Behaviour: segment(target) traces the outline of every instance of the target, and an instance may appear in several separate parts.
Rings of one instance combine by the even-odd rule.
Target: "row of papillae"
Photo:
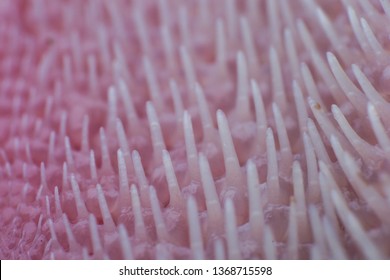
[[[365,258],[384,258],[389,256],[390,195],[387,161],[390,155],[389,121],[386,117],[390,111],[386,88],[388,84],[386,25],[390,21],[389,4],[383,0],[379,8],[364,0],[317,4],[304,0],[293,4],[287,1],[229,1],[220,6],[214,2],[134,1],[128,5],[120,1],[69,1],[61,7],[52,1],[3,1],[1,8],[0,36],[4,44],[0,47],[1,151],[1,252],[1,258]]]

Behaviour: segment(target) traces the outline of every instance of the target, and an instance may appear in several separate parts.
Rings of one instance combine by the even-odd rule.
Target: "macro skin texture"
[[[383,0],[347,0],[341,1],[233,0],[219,1],[139,0],[34,1],[2,0],[0,7],[0,259],[346,259],[385,259],[390,257],[390,96],[390,55],[389,50],[390,2]]]

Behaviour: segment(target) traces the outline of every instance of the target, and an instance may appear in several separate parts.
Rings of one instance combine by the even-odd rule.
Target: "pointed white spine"
[[[158,111],[163,108],[163,101],[162,103],[161,93],[156,74],[153,67],[151,62],[148,57],[145,56],[143,60],[143,64],[148,86],[149,92],[150,97],[156,107]]]
[[[51,211],[49,198],[46,194],[45,198],[45,202],[47,217],[51,218],[49,217],[53,216],[51,215]]]
[[[102,188],[100,184],[97,184],[96,187],[99,205],[100,211],[102,215],[104,227],[106,232],[113,232],[116,228],[116,227],[111,215],[110,210],[107,204]]]
[[[247,65],[245,57],[242,52],[238,52],[237,57],[237,91],[236,104],[235,109],[237,113],[238,119],[242,121],[250,120],[249,98],[248,91],[248,76]]]
[[[355,76],[359,84],[362,88],[367,97],[374,106],[380,113],[382,117],[387,116],[388,112],[390,109],[390,105],[387,101],[373,86],[369,80],[364,73],[360,70],[359,66],[355,65],[352,65],[352,69]],[[384,120],[386,125],[390,126],[390,122],[387,117]]]
[[[177,84],[175,80],[174,79],[170,79],[169,83],[173,101],[175,113],[177,121],[177,125],[179,132],[181,129],[181,128],[183,121],[184,108],[182,98]]]
[[[368,23],[364,18],[361,18],[360,20],[361,26],[362,24],[363,31],[371,48],[374,52],[376,56],[380,59],[386,58],[385,52],[382,46],[379,42],[371,28]]]
[[[96,164],[94,152],[92,149],[90,152],[89,163],[90,167],[90,171],[91,179],[94,179],[92,180],[97,181],[98,178]]]
[[[287,53],[289,63],[290,71],[291,74],[294,80],[300,80],[300,75],[299,62],[297,50],[295,44],[293,35],[290,29],[291,27],[285,29],[284,33],[284,37],[285,49]],[[286,3],[280,6],[286,6]]]
[[[168,233],[161,210],[159,201],[155,190],[154,187],[150,187],[149,190],[150,199],[153,216],[154,222],[155,224],[157,237],[160,242],[164,242],[169,240],[169,236]]]
[[[234,146],[233,141],[228,124],[225,114],[221,110],[217,110],[217,114],[218,128],[220,136],[224,158],[226,173],[227,182],[232,186],[240,186],[243,181],[239,163],[236,151]]]
[[[72,31],[70,35],[71,53],[72,58],[76,69],[73,70],[80,71],[81,67],[82,69],[81,65],[83,62],[82,49],[81,45],[80,36],[78,32],[76,31]]]
[[[27,162],[31,163],[33,162],[32,157],[30,146],[30,144],[28,143],[26,143],[25,148],[25,152],[27,160]]]
[[[220,239],[215,240],[214,245],[214,259],[217,260],[226,260],[225,250],[223,241],[219,238]]]
[[[179,208],[182,206],[182,197],[180,189],[178,183],[173,165],[168,151],[164,150],[163,151],[163,155],[162,155],[165,172],[167,180],[169,193],[170,197],[169,203],[172,207]]]
[[[194,87],[197,81],[195,69],[187,47],[181,46],[180,49],[180,56],[186,80],[187,86],[187,87],[191,92]],[[190,95],[190,98],[193,98],[192,95]],[[194,101],[193,99],[190,101]]]
[[[38,80],[41,85],[44,85],[46,78],[53,65],[57,52],[52,49],[50,50],[45,52],[45,53],[40,60],[38,65],[37,74]]]
[[[386,153],[386,157],[390,158],[390,137],[387,135],[386,130],[382,123],[374,106],[370,102],[368,105],[368,115],[373,129],[376,137],[380,145],[385,152]]]
[[[163,0],[159,0],[157,4],[158,4],[159,13],[161,20],[162,23],[166,25],[168,25],[170,21],[170,16],[169,4],[168,2]]]
[[[224,23],[222,19],[218,18],[216,22],[216,51],[215,49],[216,55],[216,63],[221,71],[227,72],[226,71],[226,64],[227,56],[226,51],[227,53],[226,46],[227,46],[224,27]]]
[[[267,186],[270,192],[273,201],[274,200],[279,196],[280,191],[279,178],[278,165],[276,151],[274,138],[273,133],[271,128],[268,128],[267,131],[266,139],[267,147]]]
[[[257,0],[247,0],[246,3],[246,12],[248,15],[249,21],[252,23],[260,23],[262,19],[260,19],[262,16],[262,11],[260,11],[259,7],[258,3],[259,4]]]
[[[332,23],[328,17],[321,8],[317,6],[316,11],[316,15],[318,16],[320,24],[321,24],[324,31],[329,40],[338,53],[343,59],[345,61],[349,61],[349,56],[348,52],[346,52],[345,46],[342,41],[337,34],[334,28]]]
[[[63,56],[62,62],[63,68],[62,66],[63,75],[66,87],[68,87],[68,88],[72,86],[74,81],[72,71],[71,58],[69,54]]]
[[[377,20],[381,20],[382,14],[377,11],[376,5],[375,4],[375,8],[373,4],[366,0],[359,0],[359,3],[361,7],[364,12],[370,19]]]
[[[156,161],[161,162],[161,154],[164,149],[166,149],[165,143],[158,117],[153,105],[151,102],[147,102],[146,106],[147,114],[148,119],[150,128],[151,135],[153,148],[153,154]]]
[[[390,20],[390,2],[387,1],[389,0],[379,0],[379,2],[380,2],[383,9],[388,19]]]
[[[264,247],[264,251],[265,259],[270,260],[276,260],[277,256],[276,248],[275,247],[274,242],[275,244],[275,239],[271,228],[269,226],[265,225],[264,230],[264,237],[263,241]]]
[[[88,215],[88,212],[83,199],[81,195],[80,189],[75,177],[74,174],[71,174],[71,179],[70,177],[72,189],[74,196],[75,201],[76,203],[76,207],[79,221],[81,219],[86,219]]]
[[[215,130],[210,112],[208,105],[208,103],[205,97],[202,87],[197,83],[195,86],[195,92],[197,100],[203,131],[203,137],[205,142],[210,142],[215,139],[211,138],[215,135]]]
[[[87,154],[90,149],[89,142],[89,116],[87,115],[86,114],[83,118],[82,126],[81,145],[81,151],[85,154]]]
[[[119,50],[119,47],[115,44],[114,46],[115,58],[112,62],[113,80],[114,78],[115,85],[119,90],[119,84],[120,80],[124,80],[125,81],[130,85],[134,84],[134,82],[128,68],[126,64],[126,59],[124,55],[122,50]]]
[[[211,23],[210,20],[213,18],[210,13],[211,11],[211,7],[208,0],[199,0],[198,3],[199,14],[201,29],[203,30],[208,29]]]
[[[147,238],[147,233],[143,217],[141,204],[137,189],[135,185],[132,185],[130,190],[131,192],[132,208],[134,216],[134,225],[135,237],[141,240],[143,240]]]
[[[69,252],[76,252],[76,251],[79,246],[71,229],[71,227],[70,223],[66,214],[63,214],[62,217],[63,222],[66,234],[68,240],[69,248]]]
[[[137,123],[138,119],[138,117],[132,97],[132,95],[127,84],[126,83],[121,77],[118,82],[118,88],[119,94],[123,102],[126,113],[126,119],[129,124],[136,123]]]
[[[9,179],[10,178],[13,176],[12,173],[12,168],[10,163],[8,161],[5,165],[5,169]],[[41,192],[43,189],[43,185],[41,185]]]
[[[352,67],[353,72],[359,84],[362,88],[368,98],[376,107],[380,107],[381,103],[387,105],[386,109],[387,107],[388,109],[388,103],[386,100],[373,86],[369,80],[357,64],[353,64]]]
[[[228,0],[226,1],[225,2],[225,7],[227,23],[227,29],[228,33],[229,41],[233,41],[236,40],[237,36],[237,15],[235,1],[233,0]]]
[[[67,135],[65,138],[65,148],[66,160],[67,164],[71,169],[75,168],[74,161],[72,153],[72,150],[69,138]]]
[[[159,243],[155,245],[154,258],[154,259],[158,261],[163,260],[173,260],[173,258],[172,254],[170,250],[167,250],[167,245],[163,243]]]
[[[306,26],[302,20],[298,20],[297,24],[299,33],[304,45],[306,49],[309,53],[314,66],[316,70],[330,90],[332,95],[337,102],[342,102],[346,99],[339,92],[339,88],[337,83],[326,63],[320,55],[318,51],[311,35]]]
[[[274,95],[273,99],[278,105],[280,109],[284,112],[286,108],[287,104],[286,96],[285,94],[284,83],[282,75],[281,67],[279,57],[277,52],[274,47],[271,47],[269,53],[269,58],[271,70],[272,87],[272,91]],[[268,1],[271,2],[273,1]]]
[[[339,187],[333,175],[327,165],[320,161],[319,164],[320,169],[319,178],[321,195],[324,212],[330,223],[332,223],[332,226],[337,227],[338,223],[334,207],[332,203],[329,190],[334,189],[338,189]]]
[[[52,242],[57,243],[58,245],[58,240],[55,230],[53,222],[51,218],[49,218],[48,221],[50,234]]]
[[[134,258],[132,247],[128,236],[127,231],[124,225],[122,224],[118,225],[119,239],[121,246],[123,257],[126,260],[133,260]]]
[[[95,258],[102,258],[103,256],[103,248],[100,240],[98,228],[96,219],[94,215],[93,214],[89,214],[89,227],[91,239],[92,247]]]
[[[36,201],[40,201],[42,194],[43,190],[43,186],[41,184],[36,194],[35,199]],[[11,174],[12,175],[10,170],[9,163],[7,163],[7,164],[9,168],[8,169],[6,165],[7,171],[9,178],[11,178]]]
[[[305,85],[306,91],[311,97],[314,100],[319,103],[322,108],[325,108],[325,106],[321,98],[317,87],[313,77],[308,67],[305,63],[301,63],[301,67],[302,77]]]
[[[297,213],[296,206],[294,199],[291,199],[290,204],[289,218],[288,229],[288,249],[287,247],[288,255],[288,259],[294,260],[298,259],[299,255],[298,254],[298,247],[299,243],[298,230]]]
[[[130,151],[126,135],[123,125],[120,119],[117,119],[116,122],[116,130],[117,138],[119,143],[120,149],[123,154],[123,156],[128,156],[130,155]]]
[[[190,36],[191,33],[189,28],[189,24],[188,20],[189,20],[187,7],[183,5],[181,5],[179,9],[179,24],[180,36],[183,44],[186,49],[191,53],[191,45],[192,47]]]
[[[56,135],[54,131],[53,130],[50,134],[49,143],[47,159],[47,164],[49,165],[54,163],[54,159],[55,157],[54,153],[55,147],[55,143]]]
[[[66,162],[63,163],[62,174],[62,190],[64,190],[68,189],[69,186],[68,181],[68,170]]]
[[[333,104],[332,107],[332,111],[333,115],[340,127],[344,134],[352,145],[360,155],[364,161],[372,166],[374,166],[383,159],[383,156],[379,154],[379,151],[373,146],[369,144],[360,137],[353,129],[350,125],[341,111],[337,106]]]
[[[308,122],[308,133],[316,153],[318,160],[321,160],[327,164],[331,164],[331,160],[330,159],[324,143],[321,136],[316,127],[316,126],[313,121],[309,117]]]
[[[37,137],[41,134],[43,125],[43,123],[42,119],[38,118],[40,119],[36,120],[34,128],[34,133],[35,137]],[[60,132],[63,131],[65,132],[61,135],[65,135],[66,127],[66,116],[67,116],[66,112],[64,113],[63,113],[60,125]],[[61,137],[63,138],[65,136]]]
[[[233,202],[229,197],[225,202],[225,230],[227,242],[228,259],[235,260],[241,259],[242,258],[240,250],[238,234],[237,229],[236,217],[235,210]]]
[[[261,242],[263,234],[264,221],[264,217],[261,198],[260,195],[259,179],[257,169],[255,164],[252,160],[248,160],[247,165],[247,182],[248,188],[249,210],[249,222],[251,229],[252,237],[259,242]]]
[[[100,140],[102,161],[102,165],[101,169],[106,172],[112,172],[113,170],[108,146],[107,139],[105,131],[103,127],[101,127],[99,131]]]
[[[325,216],[323,219],[323,226],[325,235],[327,242],[328,245],[332,253],[332,257],[335,259],[348,259],[347,255],[337,233],[334,229],[334,225],[330,223],[331,222]]]
[[[307,170],[308,196],[308,201],[312,202],[316,202],[319,200],[320,196],[318,177],[318,171],[317,158],[311,141],[307,133],[303,133],[303,138],[305,154]]]
[[[330,135],[334,135],[342,143],[344,147],[348,147],[350,146],[347,141],[347,140],[343,134],[339,132],[327,116],[323,109],[320,107],[318,103],[317,103],[309,97],[308,99],[309,105],[312,111],[317,122],[325,135],[329,138]],[[315,139],[312,139],[313,143],[314,143]]]
[[[200,260],[205,258],[205,256],[203,246],[203,237],[199,220],[199,216],[197,207],[195,199],[193,197],[189,197],[187,201],[187,214],[189,226],[190,246],[192,253],[192,258]]]
[[[92,54],[89,54],[87,58],[88,75],[88,79],[89,89],[92,94],[92,95],[96,96],[98,94],[99,82],[98,84],[97,65],[96,56]]]
[[[245,17],[241,17],[240,20],[240,26],[243,39],[243,43],[245,48],[245,52],[250,59],[250,61],[248,64],[249,69],[254,73],[257,72],[257,67],[260,65],[258,59],[257,52],[255,48],[255,44],[253,38],[252,31],[249,24],[248,19]]]
[[[346,152],[340,152],[339,160],[340,164],[352,186],[358,195],[366,201],[367,205],[371,208],[378,218],[382,220],[384,225],[387,227],[390,223],[390,216],[389,218],[390,209],[382,195],[374,188],[367,184],[367,182],[362,179],[361,174],[360,168],[352,156]]]
[[[42,231],[43,215],[44,214],[40,214],[39,217],[36,231],[33,241],[33,243],[37,241],[37,240],[41,235]]]
[[[132,153],[132,158],[134,166],[135,173],[137,178],[138,184],[140,188],[141,193],[141,197],[142,203],[146,203],[145,207],[148,204],[149,200],[148,181],[145,174],[140,155],[139,155],[138,151],[134,150]]]
[[[300,131],[303,132],[307,131],[307,123],[308,115],[306,107],[306,105],[301,88],[296,80],[294,80],[293,83],[293,89],[295,104],[297,112]]]
[[[365,104],[367,103],[366,99],[362,93],[353,83],[347,75],[337,59],[331,52],[328,52],[327,55],[328,62],[334,76],[347,97],[352,104],[360,113],[365,114],[365,109],[366,111]]]
[[[62,112],[61,116],[60,125],[60,135],[61,137],[59,138],[63,139],[65,137],[66,133],[66,124],[68,117],[68,116],[67,112]],[[36,124],[37,126],[37,123]]]
[[[108,90],[108,104],[107,123],[107,129],[109,129],[109,130],[115,127],[115,123],[118,115],[117,108],[117,95],[116,90],[114,86],[110,86]]]
[[[137,33],[140,43],[142,51],[142,53],[146,54],[150,54],[151,52],[151,47],[149,43],[150,41],[148,37],[148,29],[145,23],[143,15],[141,10],[140,9],[136,9],[134,13],[134,17],[136,28]]]
[[[326,244],[324,231],[322,222],[317,207],[311,204],[308,208],[308,212],[310,220],[311,228],[313,235],[314,239],[314,243],[319,253],[319,257],[323,259],[327,259],[327,248]]]
[[[55,202],[56,216],[57,218],[62,216],[63,212],[61,205],[60,197],[59,195],[59,191],[57,186],[55,186],[54,191],[54,198]]]
[[[97,29],[98,40],[99,46],[99,55],[105,65],[109,65],[112,60],[111,57],[110,52],[108,47],[108,43],[109,41],[107,37],[107,31],[106,27],[102,24],[100,24]]]
[[[300,165],[298,161],[294,161],[293,164],[293,172],[292,170],[293,184],[294,196],[296,203],[296,209],[298,214],[306,215],[306,208],[305,189],[303,179],[303,173]]]
[[[41,162],[40,167],[40,176],[41,184],[44,190],[47,191],[48,191],[48,186],[46,178],[46,171],[45,166],[43,162]]]
[[[342,221],[347,230],[365,258],[370,259],[383,259],[383,256],[380,250],[370,238],[364,230],[362,226],[359,221],[354,214],[350,211],[340,193],[332,189],[331,195],[333,203],[337,211],[338,215]]]
[[[90,260],[89,253],[88,254],[88,250],[85,246],[84,248],[83,246],[82,251],[83,260]]]
[[[273,45],[278,47],[281,46],[281,33],[279,13],[279,6],[277,1],[269,0],[267,0],[266,3],[267,12],[269,25],[269,31],[271,35],[272,46]]]
[[[203,188],[206,201],[207,214],[209,223],[209,228],[210,226],[212,232],[218,232],[218,230],[221,226],[222,214],[222,210],[216,189],[214,181],[207,158],[203,154],[199,154],[199,164],[202,183]]]
[[[13,146],[13,153],[15,158],[19,157],[20,155],[20,151],[19,153],[20,147],[20,139],[19,137],[15,137],[12,142]]]
[[[129,206],[131,202],[131,199],[129,193],[129,184],[127,172],[126,163],[124,158],[124,154],[122,153],[121,149],[118,149],[117,154],[118,162],[119,182],[120,205],[121,210],[122,209]]]
[[[286,176],[290,175],[290,171],[292,163],[292,155],[290,143],[288,137],[288,135],[284,120],[278,106],[274,103],[273,102],[272,107],[273,113],[275,121],[278,138],[280,146],[281,161],[281,165],[280,169],[281,175]]]
[[[348,16],[352,29],[357,40],[360,46],[366,55],[371,55],[372,53],[369,46],[365,36],[364,34],[358,18],[354,9],[350,6],[348,6],[347,10]]]
[[[258,85],[256,81],[255,80],[251,80],[251,86],[253,97],[255,109],[256,120],[257,128],[258,146],[260,147],[260,151],[265,151],[266,134],[267,126],[268,126],[266,114],[263,99]]]
[[[28,167],[27,163],[24,162],[22,166],[22,176],[24,181],[27,182],[28,180]]]
[[[199,177],[198,159],[194,133],[190,114],[186,111],[184,113],[184,134],[186,150],[187,158],[188,170],[190,174],[192,179],[198,179]]]
[[[161,28],[161,35],[164,51],[165,58],[168,68],[169,69],[171,73],[175,71],[176,65],[176,61],[174,51],[174,43],[172,37],[171,32],[168,26],[164,24]]]

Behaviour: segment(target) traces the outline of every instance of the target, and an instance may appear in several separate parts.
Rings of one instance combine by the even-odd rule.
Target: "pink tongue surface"
[[[195,171],[189,170],[186,157],[183,121],[184,110],[188,110],[192,116],[187,121],[187,126],[193,124],[193,132],[198,148],[208,156],[215,176],[223,177],[224,170],[217,131],[214,127],[215,116],[211,120],[212,141],[204,143],[196,95],[190,97],[186,77],[180,65],[180,59],[192,61],[188,48],[175,46],[180,39],[178,18],[165,23],[164,40],[170,40],[169,57],[164,57],[160,31],[162,24],[154,1],[127,4],[123,3],[109,4],[103,1],[70,1],[59,5],[49,1],[26,2],[22,1],[3,1],[0,10],[2,17],[0,35],[3,42],[1,49],[1,137],[0,141],[2,158],[1,173],[1,257],[10,259],[85,258],[191,258],[186,206],[186,197],[195,196],[200,211],[204,212],[205,206],[199,171],[196,162]],[[208,46],[211,42],[194,43],[200,50],[194,50],[204,66],[212,62],[213,50]],[[233,89],[229,82],[222,86],[216,84],[213,89],[220,92],[214,96],[229,95]],[[167,176],[176,186],[176,196],[168,191]],[[194,3],[188,3],[186,14]],[[208,106],[202,92],[202,102]],[[170,151],[163,156],[164,149]]]
[[[280,4],[276,1],[151,1],[30,1],[8,0],[0,2],[0,243],[0,259],[56,259],[107,258],[168,259],[219,258],[383,258],[390,255],[389,232],[390,194],[385,186],[388,181],[388,137],[385,130],[390,124],[384,117],[388,111],[388,77],[384,62],[387,58],[385,40],[386,32],[378,19],[389,21],[380,7],[367,4],[372,16],[360,24],[355,21],[366,13],[359,5],[352,5],[348,11],[337,1],[323,1],[322,5]]]

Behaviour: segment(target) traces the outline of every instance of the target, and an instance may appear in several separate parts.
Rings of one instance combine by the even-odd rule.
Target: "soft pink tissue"
[[[299,0],[295,1],[279,0],[62,0],[1,0],[0,5],[0,259],[390,259],[390,2],[386,0]]]

